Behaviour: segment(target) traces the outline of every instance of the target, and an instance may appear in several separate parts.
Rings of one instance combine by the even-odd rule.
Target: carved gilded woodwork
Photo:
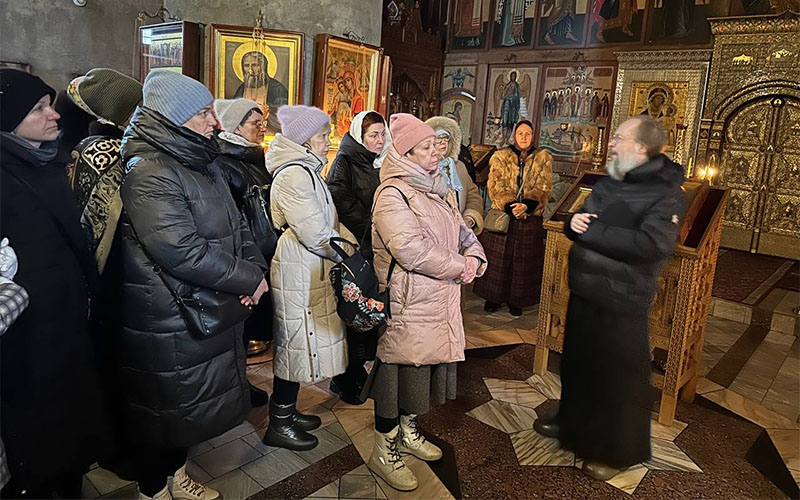
[[[699,134],[697,164],[719,170],[714,184],[731,189],[729,204],[726,210],[722,244],[732,248],[793,258],[800,258],[800,136],[800,20],[800,15],[792,11],[777,15],[756,16],[749,18],[722,18],[710,20],[715,37],[708,91]]]
[[[686,163],[697,147],[698,139],[699,125],[703,104],[703,91],[706,86],[711,50],[682,50],[680,51],[636,51],[615,53],[619,62],[612,118],[609,130],[615,130],[620,123],[629,117],[642,112],[640,101],[642,97],[637,91],[641,88],[664,88],[667,95],[664,109],[671,105],[675,106],[675,118],[655,118],[671,122],[666,128],[672,132],[666,154],[679,163]],[[679,136],[677,130],[678,125],[686,128],[681,135],[686,143],[679,145],[676,142]]]

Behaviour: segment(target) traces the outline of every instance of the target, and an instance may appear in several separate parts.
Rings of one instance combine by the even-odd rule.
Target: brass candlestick
[[[592,158],[592,169],[595,171],[601,171],[603,166],[604,161],[604,136],[605,126],[598,125],[598,131],[597,138],[595,142],[594,147]]]

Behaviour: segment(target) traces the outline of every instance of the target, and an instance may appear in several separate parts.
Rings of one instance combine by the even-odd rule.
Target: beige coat
[[[457,281],[464,270],[467,256],[476,256],[482,261],[477,274],[482,275],[486,267],[486,258],[482,247],[474,233],[467,227],[457,210],[454,195],[451,190],[446,201],[434,194],[421,192],[403,179],[408,177],[427,175],[421,167],[399,155],[392,147],[381,169],[381,186],[376,190],[372,233],[375,269],[380,282],[384,287],[392,255],[398,263],[391,278],[390,300],[392,317],[385,332],[379,340],[377,355],[383,362],[418,366],[460,361],[464,359],[465,340],[460,300],[462,286]],[[409,199],[407,205],[398,189]]]
[[[459,209],[463,217],[470,217],[477,223],[473,229],[478,236],[484,228],[483,199],[469,174],[465,165],[458,159],[462,138],[462,132],[456,121],[446,117],[438,116],[430,118],[425,122],[435,130],[440,129],[446,130],[450,135],[449,145],[445,155],[454,160],[456,167],[456,173],[463,186],[463,190],[457,194]]]
[[[270,191],[272,224],[277,228],[288,227],[279,240],[270,271],[275,323],[274,334],[274,375],[285,380],[305,383],[318,381],[344,372],[347,364],[347,354],[344,325],[336,311],[336,298],[329,279],[330,269],[340,258],[329,245],[330,238],[339,236],[355,242],[354,236],[340,223],[327,186],[320,176],[322,161],[306,148],[278,135],[272,143],[266,158],[267,171],[275,178]]]
[[[509,146],[495,152],[490,160],[490,172],[487,186],[492,203],[492,208],[498,210],[505,210],[507,203],[517,202],[517,195],[519,188],[519,175],[518,156]],[[533,154],[529,155],[525,163],[523,175],[524,185],[522,199],[534,200],[539,203],[532,215],[541,215],[549,200],[552,189],[552,156],[550,152],[542,149]]]

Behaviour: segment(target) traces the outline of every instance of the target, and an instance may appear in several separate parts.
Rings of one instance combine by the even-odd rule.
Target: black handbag
[[[329,275],[337,300],[337,314],[351,328],[360,332],[366,332],[384,324],[390,315],[390,292],[388,287],[382,292],[378,292],[379,285],[378,280],[372,266],[361,254],[358,250],[358,245],[343,238],[333,236],[330,240],[330,246],[341,256],[342,260],[331,268]],[[390,281],[396,262],[392,257],[387,278],[387,285]],[[342,248],[341,243],[346,243],[354,248],[354,253],[350,255]]]
[[[180,295],[171,280],[176,280],[163,270],[148,253],[138,236],[132,222],[126,215],[133,234],[146,258],[150,261],[154,272],[158,275],[177,303],[181,315],[190,333],[195,337],[201,340],[216,336],[244,322],[252,313],[252,307],[242,305],[240,299],[237,295],[210,289],[205,287],[191,285],[191,293],[186,296]]]
[[[273,227],[268,212],[268,205],[267,201],[269,194],[269,186],[262,186],[254,185],[249,187],[244,197],[244,206],[242,207],[249,224],[254,242],[267,262],[271,261],[275,253],[279,236],[278,232]]]

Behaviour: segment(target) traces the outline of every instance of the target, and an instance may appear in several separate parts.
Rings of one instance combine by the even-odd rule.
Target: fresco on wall
[[[536,0],[497,0],[493,17],[492,48],[499,48],[519,46],[531,46],[534,21],[536,14]]]
[[[442,115],[452,119],[459,125],[462,135],[462,145],[469,145],[471,142],[471,127],[475,98],[465,93],[459,93],[450,95],[442,99]]]
[[[540,106],[540,121],[539,146],[548,149],[555,155],[573,160],[581,158],[590,158],[592,149],[598,137],[598,125],[607,126],[611,113],[615,67],[611,66],[571,66],[546,68],[544,92]]]
[[[649,32],[648,43],[704,44],[709,42],[711,34],[710,25],[706,18],[726,16],[729,10],[729,1],[697,0],[655,0],[651,13],[652,19]]]
[[[642,0],[595,0],[589,12],[589,21],[590,27],[588,44],[593,45],[605,43],[614,43],[641,42],[644,22],[644,17],[646,2]]]
[[[486,34],[488,29],[490,0],[453,0],[452,23],[452,34],[451,49],[456,50],[485,48],[486,44]]]
[[[588,0],[542,0],[537,47],[583,45]]]
[[[534,100],[537,94],[539,77],[539,67],[491,67],[489,74],[489,84],[486,107],[487,111],[484,129],[484,144],[491,144],[500,147],[510,144],[513,139],[512,135],[513,129],[517,122],[522,119],[535,120],[535,105]]]
[[[442,95],[453,89],[462,89],[471,92],[475,92],[475,78],[477,71],[477,66],[445,66],[443,71],[442,88]]]

